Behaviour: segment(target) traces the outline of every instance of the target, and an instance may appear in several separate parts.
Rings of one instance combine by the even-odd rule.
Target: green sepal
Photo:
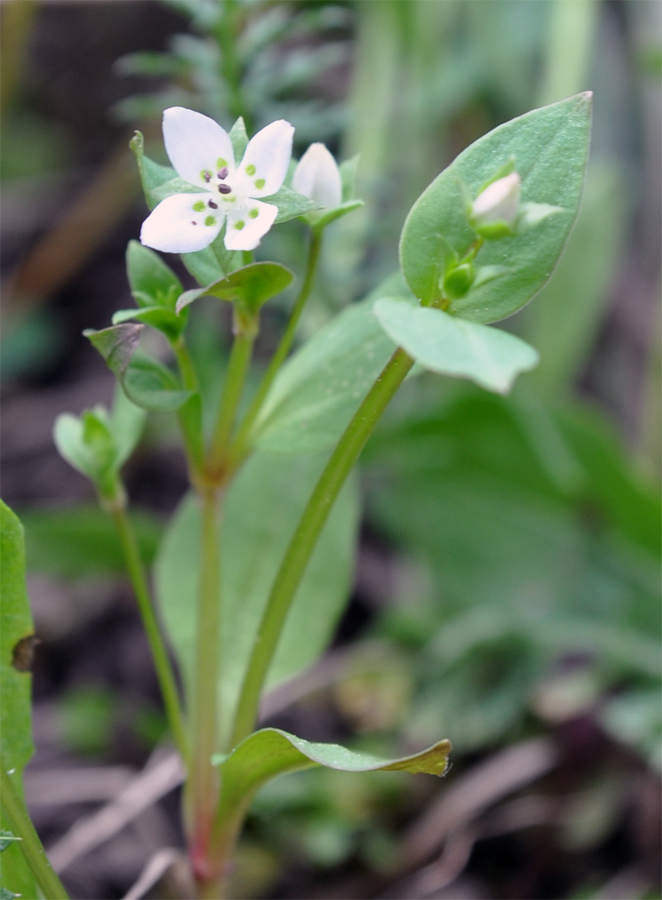
[[[503,394],[509,391],[517,375],[535,367],[539,360],[537,351],[517,337],[504,331],[457,318],[435,308],[413,306],[403,300],[394,298],[382,298],[376,302],[373,308],[376,316],[389,337],[425,368],[440,374],[470,379],[488,390]]]
[[[452,299],[457,299],[466,295],[472,286],[475,280],[475,269],[472,260],[464,260],[449,268],[443,280],[443,289],[444,295]]]
[[[128,243],[126,255],[127,273],[132,295],[139,307],[149,307],[156,306],[174,310],[177,297],[184,291],[180,280],[158,254],[133,239]]]
[[[290,270],[280,264],[271,262],[256,262],[235,270],[228,276],[211,284],[204,288],[188,291],[181,295],[176,306],[179,312],[198,298],[209,295],[238,304],[251,314],[256,314],[265,301],[285,290],[292,283],[294,276]]]
[[[119,310],[114,313],[112,319],[113,326],[135,319],[160,331],[167,337],[169,341],[174,342],[185,330],[188,319],[188,310],[183,310],[181,316],[173,310],[157,306],[151,306],[138,309],[131,309]]]
[[[286,186],[282,185],[276,193],[260,199],[266,203],[273,204],[278,207],[278,213],[273,224],[279,224],[289,220],[323,208],[316,202]]]
[[[235,166],[238,167],[242,160],[246,150],[249,141],[243,117],[240,116],[233,125],[229,133],[232,144],[235,160]]]
[[[157,198],[154,191],[177,176],[175,170],[168,166],[164,166],[155,162],[144,154],[144,137],[140,131],[136,131],[129,144],[136,157],[143,189],[148,208],[152,210],[163,197]]]
[[[229,250],[225,244],[225,236],[227,228],[227,218],[223,224],[219,233],[209,247],[217,261],[222,273],[220,277],[224,277],[242,265],[243,261],[242,251]]]
[[[583,184],[589,145],[591,94],[580,94],[558,103],[539,109],[499,126],[466,149],[434,180],[410,210],[401,235],[400,258],[403,273],[412,292],[426,307],[441,299],[440,280],[454,260],[463,258],[477,237],[466,216],[467,190],[471,198],[509,167],[514,155],[521,180],[522,196],[525,200],[560,208],[562,212],[544,217],[534,231],[527,229],[500,240],[487,242],[478,252],[476,262],[483,266],[501,266],[511,270],[500,278],[471,288],[465,296],[450,301],[448,312],[478,323],[493,322],[511,315],[527,303],[547,282],[561,254],[578,210]]]
[[[356,177],[360,157],[360,153],[356,155],[347,160],[343,161],[339,166],[339,170],[341,178],[342,192],[341,196],[342,204],[344,204],[355,199]]]
[[[279,729],[265,728],[252,734],[236,747],[230,754],[214,758],[222,776],[222,788],[217,820],[229,823],[238,822],[247,805],[257,790],[271,779],[285,773],[319,766],[346,772],[401,771],[442,776],[446,773],[451,745],[448,740],[441,741],[419,753],[392,760],[383,760],[368,754],[349,750],[339,745],[309,742]]]

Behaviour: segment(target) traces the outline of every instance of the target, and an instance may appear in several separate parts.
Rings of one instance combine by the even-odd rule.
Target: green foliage
[[[54,429],[54,440],[60,455],[75,468],[94,482],[101,494],[109,498],[115,494],[117,478],[120,468],[134,450],[142,434],[146,414],[123,395],[123,391],[117,389],[111,415],[100,405],[91,410],[84,411],[80,418],[67,413],[58,416]]]
[[[253,317],[266,301],[287,289],[295,276],[290,270],[279,264],[271,262],[256,262],[235,270],[229,275],[203,288],[185,292],[178,300],[177,309],[180,311],[198,298],[204,296],[212,296],[235,303]]]
[[[448,741],[444,740],[416,754],[394,760],[381,760],[370,754],[349,750],[336,744],[312,743],[277,729],[269,728],[255,732],[238,745],[228,757],[219,762],[219,766],[223,779],[220,808],[225,820],[232,821],[243,809],[257,790],[268,781],[284,773],[319,766],[347,772],[390,771],[402,771],[444,776],[448,765],[448,757],[451,747]]]
[[[0,721],[0,762],[22,797],[22,773],[33,752],[31,721],[31,676],[30,672],[34,630],[25,583],[25,554],[23,530],[17,516],[0,500],[0,555],[2,562],[0,569]],[[5,847],[0,855],[0,882],[3,889],[30,897],[37,897],[35,882],[16,841]],[[5,824],[0,817],[0,824],[5,832]]]
[[[402,232],[400,254],[403,273],[412,292],[427,306],[440,298],[440,283],[449,267],[466,254],[476,237],[466,217],[463,184],[474,198],[500,167],[514,156],[521,182],[524,200],[561,207],[563,212],[548,217],[536,227],[498,241],[489,241],[478,251],[477,260],[485,266],[503,266],[507,271],[500,277],[472,289],[464,296],[451,301],[448,307],[450,313],[478,323],[493,322],[510,315],[527,303],[547,281],[562,251],[578,210],[587,158],[590,121],[590,97],[583,94],[529,113],[500,126],[475,142],[436,178],[411,209]]]
[[[381,632],[417,648],[411,662],[420,684],[407,730],[421,741],[448,729],[458,750],[476,749],[505,739],[521,726],[533,693],[560,655],[571,653],[591,661],[599,691],[631,683],[637,715],[616,726],[629,698],[629,690],[604,720],[618,739],[638,745],[649,758],[657,754],[657,725],[635,698],[659,685],[659,604],[660,504],[657,493],[634,475],[626,456],[601,416],[582,405],[548,406],[519,386],[508,400],[459,386],[444,402],[424,411],[403,398],[406,417],[376,435],[369,448],[371,522],[411,552],[430,574],[431,584],[413,588],[413,596],[382,619]]]
[[[221,640],[221,715],[226,730],[231,720],[259,621],[278,566],[324,461],[318,456],[277,456],[255,453],[229,489],[225,500],[221,544],[222,571],[221,602],[223,622]],[[312,663],[327,644],[346,601],[352,575],[358,508],[355,482],[349,482],[341,494],[314,553],[289,616],[268,680],[271,685],[281,682]],[[197,613],[200,515],[197,504],[191,496],[185,499],[166,532],[156,563],[155,573],[157,592],[163,620],[190,690],[193,667]]]
[[[114,522],[97,506],[81,506],[73,508],[53,510],[31,510],[22,512],[22,521],[26,536],[27,564],[28,571],[43,573],[65,578],[76,578],[98,573],[119,574],[124,572],[125,563]],[[162,531],[161,523],[150,513],[132,510],[132,523],[142,559],[149,564],[154,559]]]
[[[255,443],[260,449],[281,453],[299,453],[323,449],[337,441],[372,384],[394,351],[394,343],[385,334],[372,310],[374,295],[401,291],[405,297],[408,292],[398,275],[387,281],[363,302],[349,307],[311,337],[280,370],[254,428]]]
[[[145,307],[156,306],[174,310],[177,298],[184,290],[179,279],[171,269],[166,265],[158,254],[133,239],[128,244],[126,255],[127,273],[132,294],[138,306]]]
[[[534,349],[515,336],[503,331],[453,317],[439,309],[415,307],[406,302],[393,298],[382,298],[375,303],[374,312],[387,334],[420,364],[431,371],[456,377],[467,377],[486,389],[500,393],[508,393],[518,373],[534,368],[538,361],[538,354]]]

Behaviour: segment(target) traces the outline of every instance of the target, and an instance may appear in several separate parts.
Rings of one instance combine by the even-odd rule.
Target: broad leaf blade
[[[128,144],[136,156],[142,185],[148,208],[152,209],[160,202],[155,196],[153,191],[176,176],[176,172],[170,167],[158,164],[144,154],[144,137],[141,132],[137,131]]]
[[[366,300],[345,310],[304,344],[282,368],[265,403],[254,430],[256,444],[260,449],[280,453],[298,453],[316,450],[332,445],[340,436],[368,391],[394,351],[394,343],[384,332],[372,310],[373,301]]]
[[[251,458],[229,490],[225,503],[221,546],[223,630],[221,661],[221,713],[225,730],[229,726],[261,614],[281,559],[325,460],[318,455],[291,457],[257,453]],[[269,684],[276,684],[312,663],[325,648],[345,605],[351,582],[358,515],[358,499],[355,481],[350,481],[341,492],[310,562],[292,608],[269,677]],[[185,685],[190,689],[194,654],[199,573],[197,565],[200,555],[200,516],[196,501],[190,496],[183,501],[161,545],[155,568],[157,592],[163,619],[184,674]]]
[[[466,218],[463,184],[474,198],[500,167],[513,157],[522,180],[522,200],[561,207],[563,211],[551,216],[534,228],[511,237],[486,242],[477,255],[477,266],[506,266],[511,270],[504,276],[472,290],[462,298],[450,301],[449,312],[478,323],[493,322],[511,315],[531,300],[549,278],[563,249],[579,207],[587,158],[590,127],[590,94],[581,94],[562,102],[530,112],[495,129],[469,147],[433,181],[412,208],[405,223],[400,241],[400,256],[403,273],[413,293],[427,305],[439,296],[439,281],[455,254],[464,255],[476,237]]]
[[[145,357],[141,357],[131,361],[122,378],[122,385],[129,399],[135,404],[145,410],[161,412],[171,412],[177,410],[193,395],[192,391],[181,389],[179,382],[171,371],[154,360]]]
[[[396,298],[382,298],[375,303],[375,314],[388,335],[419,363],[431,371],[455,377],[469,378],[486,389],[499,393],[508,393],[518,373],[530,370],[537,364],[539,357],[534,349],[517,337],[504,331],[457,318],[435,308],[416,307]]]
[[[30,671],[33,631],[33,625],[25,583],[25,556],[23,530],[18,517],[0,500],[0,553],[2,560],[0,571],[0,675],[2,689],[0,693],[0,753],[2,765],[9,774],[18,792],[22,795],[22,773],[33,752],[31,724],[31,676]],[[34,879],[17,843],[13,843],[0,854],[0,877],[3,887],[25,897],[37,897]],[[0,820],[0,827],[6,830],[7,824]]]
[[[196,299],[208,295],[232,302],[238,302],[251,312],[256,313],[265,301],[287,289],[295,276],[290,270],[279,264],[271,262],[256,262],[235,270],[229,275],[203,288],[189,291],[181,295],[177,304],[178,311],[182,310]]]
[[[258,731],[247,738],[220,764],[223,781],[221,801],[221,810],[229,817],[242,810],[255,792],[270,779],[287,772],[318,766],[349,772],[386,771],[402,771],[443,776],[447,769],[451,743],[445,739],[419,753],[393,760],[383,760],[368,754],[356,752],[335,744],[312,743],[278,729],[269,728]]]
[[[175,274],[163,261],[159,255],[152,250],[142,245],[137,241],[133,240],[128,243],[126,257],[128,277],[133,297],[145,295],[151,299],[147,306],[152,304],[174,310],[175,301],[183,289],[181,282]],[[138,305],[145,305],[137,299]]]

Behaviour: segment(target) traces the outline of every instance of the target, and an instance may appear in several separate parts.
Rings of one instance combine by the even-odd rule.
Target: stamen
[[[217,177],[222,180],[226,179],[228,175],[229,171],[227,166],[222,166],[217,173]]]
[[[218,187],[218,191],[222,194],[226,195],[231,193],[232,189],[229,185],[225,184],[220,184]]]
[[[218,209],[218,204],[213,201],[214,200],[209,200],[208,202],[208,206],[213,209]]]
[[[208,170],[202,170],[201,172],[201,176],[206,183],[210,183],[212,176],[212,172]]]

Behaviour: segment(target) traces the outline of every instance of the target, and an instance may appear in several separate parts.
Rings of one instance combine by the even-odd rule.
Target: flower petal
[[[172,164],[180,177],[195,185],[206,186],[206,180],[203,173],[208,171],[212,177],[224,162],[227,166],[231,174],[234,170],[234,153],[229,135],[220,125],[210,118],[199,113],[182,107],[173,107],[165,110],[163,117],[163,131],[165,147]]]
[[[142,244],[163,252],[178,253],[192,252],[203,249],[209,245],[219,233],[224,217],[223,213],[213,211],[206,205],[210,195],[206,193],[196,194],[175,194],[163,200],[143,223],[140,238]]]
[[[269,196],[280,188],[287,172],[292,146],[293,126],[285,120],[277,120],[259,131],[249,142],[242,160],[238,167],[234,182],[244,196],[257,197]]]
[[[342,201],[342,185],[340,173],[336,161],[323,143],[315,143],[310,145],[301,158],[295,170],[292,180],[292,188],[299,193],[317,202],[323,207],[332,208],[338,206]]]
[[[225,247],[230,250],[251,250],[258,246],[261,239],[271,227],[278,213],[278,207],[273,204],[268,204],[260,201],[248,199],[241,209],[228,212],[227,217],[227,227],[225,237]]]

